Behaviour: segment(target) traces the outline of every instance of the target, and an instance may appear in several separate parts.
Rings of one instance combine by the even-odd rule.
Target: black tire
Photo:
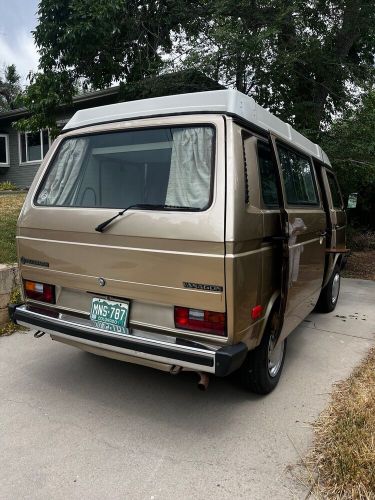
[[[333,271],[332,275],[327,284],[322,290],[315,308],[315,311],[323,313],[328,313],[333,311],[336,307],[338,301],[340,289],[340,283],[341,279],[340,274],[340,266],[336,265]]]
[[[268,322],[260,345],[255,349],[249,352],[244,362],[239,371],[241,384],[245,389],[258,394],[263,395],[269,394],[278,384],[282,371],[284,363],[286,351],[286,339],[276,348],[281,350],[278,353],[278,364],[275,370],[270,369],[270,356],[269,347],[275,337],[275,330],[273,326],[275,315],[273,315]]]

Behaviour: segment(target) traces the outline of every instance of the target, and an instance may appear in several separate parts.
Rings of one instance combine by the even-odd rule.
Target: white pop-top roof
[[[119,103],[85,109],[76,112],[65,126],[64,131],[92,125],[117,121],[156,116],[207,112],[228,114],[237,116],[267,131],[271,131],[291,142],[313,156],[330,165],[328,158],[320,146],[312,142],[287,124],[256,103],[254,99],[236,90],[229,89],[168,96]]]

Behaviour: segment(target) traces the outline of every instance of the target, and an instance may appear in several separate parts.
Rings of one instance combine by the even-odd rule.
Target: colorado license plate
[[[118,302],[107,300],[100,298],[93,298],[91,307],[90,318],[93,321],[97,323],[102,323],[116,327],[126,327],[128,318],[129,304],[125,302]]]

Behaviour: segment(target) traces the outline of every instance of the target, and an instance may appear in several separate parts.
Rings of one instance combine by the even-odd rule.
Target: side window
[[[342,209],[343,207],[343,203],[340,191],[338,184],[334,175],[328,171],[326,171],[329,185],[331,193],[333,205],[334,208],[338,209]]]
[[[313,168],[309,158],[279,144],[277,146],[283,174],[287,201],[288,205],[316,205],[319,203],[313,172]]]
[[[277,181],[276,181],[278,173],[276,170],[269,145],[267,143],[258,140],[257,144],[258,160],[263,201],[266,206],[270,208],[278,207],[279,205],[277,187]]]
[[[250,200],[249,191],[248,167],[249,168],[246,152],[246,140],[250,138],[252,136],[251,135],[244,131],[242,131],[242,140],[243,156],[244,178],[245,193],[244,194],[245,203],[248,204]]]

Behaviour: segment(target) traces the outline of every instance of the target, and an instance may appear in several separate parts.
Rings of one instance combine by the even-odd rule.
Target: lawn
[[[26,195],[25,193],[18,193],[16,194],[12,194],[0,195],[0,263],[15,263],[17,260],[16,245],[15,239],[16,223]]]
[[[372,349],[368,356],[346,381],[339,383],[333,393],[330,405],[321,415],[315,424],[315,438],[314,447],[307,459],[306,464],[311,477],[315,477],[312,491],[317,498],[351,500],[369,500],[375,498],[375,349]]]

